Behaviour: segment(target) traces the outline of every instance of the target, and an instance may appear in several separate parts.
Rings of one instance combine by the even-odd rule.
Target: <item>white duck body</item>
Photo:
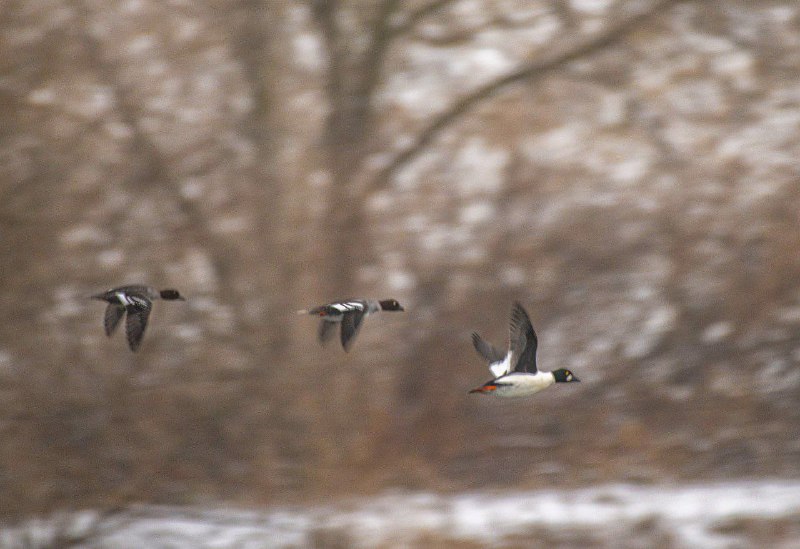
[[[496,388],[493,392],[496,396],[509,398],[530,396],[554,384],[555,378],[551,372],[545,372],[539,371],[533,374],[522,372],[513,372],[502,376],[494,380]]]

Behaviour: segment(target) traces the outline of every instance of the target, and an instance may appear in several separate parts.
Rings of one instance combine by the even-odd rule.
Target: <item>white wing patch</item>
[[[124,292],[116,292],[115,295],[119,303],[124,306],[130,305],[131,303]]]
[[[507,374],[511,371],[511,359],[512,353],[508,353],[502,361],[496,362],[489,364],[489,368],[495,378],[497,378]]]
[[[345,302],[335,303],[330,306],[343,313],[356,310],[360,311],[364,310],[364,304],[360,302],[353,301],[349,302]]]

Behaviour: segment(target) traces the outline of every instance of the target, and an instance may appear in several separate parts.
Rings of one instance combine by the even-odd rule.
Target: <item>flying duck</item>
[[[298,314],[307,314],[320,317],[320,323],[318,329],[318,340],[324,345],[334,334],[337,324],[341,325],[340,333],[341,343],[344,350],[348,351],[356,336],[365,317],[379,311],[405,311],[396,299],[377,300],[367,299],[350,299],[333,302],[312,308],[297,311]]]
[[[130,349],[135,352],[140,346],[152,307],[152,301],[157,299],[186,301],[178,291],[173,289],[157,290],[151,287],[143,285],[127,285],[108,290],[102,293],[91,296],[91,298],[108,302],[104,317],[104,326],[106,334],[110,337],[114,332],[123,316],[127,311],[126,328],[126,335]]]
[[[468,392],[495,395],[501,397],[520,397],[532,395],[557,382],[577,382],[581,381],[570,371],[562,368],[551,372],[538,371],[536,363],[536,355],[538,340],[528,315],[520,303],[514,302],[510,320],[508,352],[504,353],[485,341],[476,333],[472,334],[473,343],[478,353],[489,362],[489,368],[495,378]]]

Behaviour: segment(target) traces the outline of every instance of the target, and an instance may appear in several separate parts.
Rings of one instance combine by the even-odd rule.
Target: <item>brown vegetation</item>
[[[619,1],[593,6],[549,1],[480,3],[480,10],[454,0],[164,3],[141,1],[19,0],[6,7],[0,26],[0,251],[4,265],[0,299],[0,516],[75,507],[114,507],[134,501],[189,503],[221,500],[258,504],[377,491],[390,486],[447,490],[484,487],[555,487],[617,480],[654,481],[800,474],[798,359],[800,247],[798,9],[793,2]],[[507,403],[465,396],[488,373],[468,342],[473,329],[500,345],[513,299],[525,302],[539,331],[542,368],[569,366],[584,380],[580,387],[558,387],[532,400]],[[186,305],[157,303],[140,353],[130,354],[120,336],[107,341],[101,328],[102,307],[85,296],[127,281],[177,287],[190,298]],[[316,346],[314,322],[292,311],[336,297],[396,297],[408,312],[369,319],[351,353]]]

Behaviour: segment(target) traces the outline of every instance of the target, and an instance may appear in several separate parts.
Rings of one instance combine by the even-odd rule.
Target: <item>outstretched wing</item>
[[[505,375],[510,372],[510,360],[505,354],[484,340],[474,331],[472,337],[473,343],[477,352],[489,362],[489,368],[495,378]]]
[[[127,308],[126,331],[127,338],[130,349],[135,352],[140,346],[147,324],[151,308],[149,307],[140,307],[130,304]]]
[[[328,321],[321,319],[318,328],[318,339],[321,344],[327,343],[335,333],[335,329],[338,323]]]
[[[341,342],[345,351],[348,351],[361,326],[364,316],[364,312],[361,310],[355,310],[344,314],[341,324]]]
[[[491,363],[502,361],[506,355],[484,340],[476,332],[472,332],[472,339],[475,349],[480,355]]]
[[[511,354],[511,362],[514,371],[518,372],[537,373],[536,357],[536,353],[538,345],[538,340],[529,318],[526,312],[519,302],[515,302],[512,309],[509,334]]]
[[[109,303],[105,310],[104,319],[104,325],[106,336],[111,336],[117,327],[126,310],[125,307],[115,303]]]

